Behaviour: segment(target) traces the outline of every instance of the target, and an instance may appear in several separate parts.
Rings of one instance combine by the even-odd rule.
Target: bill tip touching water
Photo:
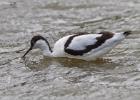
[[[65,36],[60,39],[54,44],[54,48],[52,49],[47,39],[42,36],[38,35],[37,35],[32,38],[30,43],[31,43],[30,47],[25,53],[23,56],[23,58],[32,50],[38,48],[41,50],[44,56],[53,57],[63,57],[79,59],[90,61],[90,60],[94,60],[104,55],[114,48],[116,46],[121,43],[121,41],[125,39],[126,37],[132,33],[132,31],[127,31],[118,33],[114,33],[106,31],[104,31],[99,33],[93,34],[85,32],[82,32],[76,33],[72,35]]]

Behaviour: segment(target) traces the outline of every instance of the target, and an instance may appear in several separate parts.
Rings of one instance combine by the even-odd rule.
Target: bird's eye
[[[35,43],[35,41],[33,40],[31,40],[31,47],[33,47]]]

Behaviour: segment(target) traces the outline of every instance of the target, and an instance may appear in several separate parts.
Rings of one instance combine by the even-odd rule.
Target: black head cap
[[[43,37],[39,35],[38,35],[36,36],[35,36],[32,38],[30,44],[31,42],[31,46],[30,47],[22,57],[24,58],[28,52],[32,50],[35,44],[38,40],[43,40],[47,42],[48,44],[48,41]]]
[[[131,33],[132,35],[132,31],[125,31],[123,34],[126,36],[130,35]]]
[[[35,36],[31,39],[31,47],[33,47],[35,43],[39,40],[44,40],[45,41],[47,40],[43,37],[39,35]]]

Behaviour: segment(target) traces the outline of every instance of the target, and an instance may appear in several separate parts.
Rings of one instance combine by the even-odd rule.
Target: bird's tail
[[[131,33],[132,35],[132,31],[125,31],[123,34],[126,36],[130,35]]]

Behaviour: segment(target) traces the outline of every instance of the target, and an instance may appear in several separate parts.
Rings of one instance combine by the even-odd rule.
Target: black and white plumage
[[[94,59],[98,58],[107,53],[113,48],[117,45],[123,40],[125,39],[125,37],[132,33],[130,32],[132,31],[128,31],[121,33],[115,33],[104,31],[106,32],[102,32],[95,34],[86,33],[82,32],[75,34],[66,36],[58,40],[55,44],[53,50],[52,50],[48,41],[43,37],[38,35],[33,37],[31,40],[31,45],[29,49],[24,55],[23,57],[25,57],[26,54],[33,49],[38,48],[40,48],[45,56],[54,57],[64,57],[80,59],[87,60],[96,60]]]

